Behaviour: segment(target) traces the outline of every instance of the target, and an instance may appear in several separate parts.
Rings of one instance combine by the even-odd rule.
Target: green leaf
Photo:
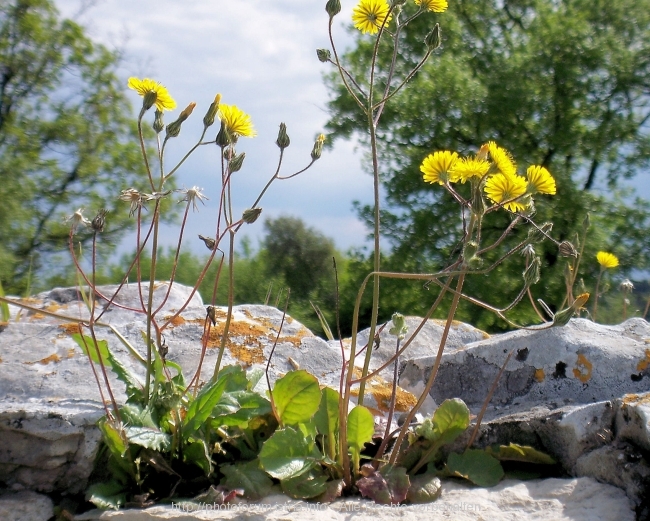
[[[272,477],[282,480],[301,475],[313,467],[316,460],[313,450],[313,444],[299,431],[291,427],[286,427],[276,431],[263,445],[259,455],[261,466]]]
[[[364,445],[372,440],[375,428],[374,423],[374,418],[371,412],[365,406],[355,406],[350,412],[348,416],[347,431],[347,437],[348,445],[360,453],[363,449]]]
[[[158,426],[153,419],[151,415],[151,409],[143,407],[137,404],[132,403],[128,403],[119,408],[122,421],[126,424],[131,426],[148,427],[154,429],[158,428]]]
[[[110,452],[118,458],[122,458],[128,449],[128,443],[126,435],[123,429],[118,425],[111,421],[107,421],[106,419],[103,419],[98,422],[98,426],[103,435],[103,439]]]
[[[268,495],[271,491],[273,484],[272,480],[268,476],[260,467],[260,459],[256,459],[245,463],[239,463],[234,465],[226,464],[220,466],[219,470],[223,473],[224,477],[219,483],[231,489],[244,489],[244,497],[250,500],[258,500]]]
[[[505,474],[498,460],[489,454],[482,450],[468,449],[463,454],[451,453],[448,458],[447,463],[447,470],[452,474],[466,479],[479,486],[486,487],[496,486]]]
[[[140,446],[163,452],[169,451],[171,447],[171,436],[158,430],[145,427],[133,426],[128,426],[124,428],[128,441]]]
[[[401,467],[395,467],[391,465],[385,465],[378,470],[374,471],[357,481],[357,486],[364,497],[368,497],[377,503],[382,504],[398,504],[405,500],[409,489],[410,482],[405,468]]]
[[[227,386],[228,374],[221,376],[215,381],[211,382],[204,386],[190,405],[183,420],[183,437],[186,440],[196,432],[206,421],[211,414],[213,409],[220,399]]]
[[[440,444],[447,444],[451,443],[466,430],[470,422],[470,413],[465,403],[459,398],[445,400],[436,410],[433,416],[435,440]]]
[[[500,445],[491,446],[486,448],[487,453],[502,461],[517,461],[535,464],[552,465],[556,464],[556,462],[552,457],[529,446],[522,446],[511,442],[508,446]]]
[[[213,412],[214,416],[213,423],[218,426],[236,426],[242,428],[246,428],[250,420],[255,417],[268,415],[271,411],[271,405],[269,400],[257,393],[252,391],[237,391],[239,392],[228,393],[227,396],[235,400],[238,405],[238,409],[232,413],[220,416],[216,414],[219,404],[218,404]]]
[[[99,340],[96,345],[92,337],[87,335],[82,335],[78,333],[73,333],[72,338],[79,346],[85,355],[90,357],[94,363],[99,364],[101,355],[101,362],[104,366],[109,368],[113,366],[109,359],[110,355],[109,356],[108,342],[105,340]]]
[[[339,410],[340,396],[338,392],[326,386],[322,391],[321,401],[317,412],[314,417],[317,427],[320,433],[326,435],[331,436],[339,430]]]
[[[211,457],[206,444],[203,440],[197,440],[188,444],[183,447],[183,460],[187,463],[193,463],[203,470],[206,476],[208,476],[212,473],[213,467]]]
[[[88,489],[86,493],[86,500],[92,503],[100,509],[118,509],[124,506],[126,502],[126,486],[116,481],[112,480],[107,482],[93,484]]]
[[[276,381],[272,394],[276,409],[281,425],[294,425],[306,421],[314,415],[318,408],[321,397],[321,393],[318,381],[315,377],[304,370],[293,371]]]
[[[442,490],[441,482],[439,478],[433,474],[425,473],[410,478],[411,483],[406,497],[407,501],[414,504],[423,503],[429,503],[435,501],[440,497]]]
[[[300,499],[312,498],[323,494],[327,489],[327,477],[319,466],[310,470],[308,472],[292,478],[282,480],[281,485],[283,492],[293,498]]]

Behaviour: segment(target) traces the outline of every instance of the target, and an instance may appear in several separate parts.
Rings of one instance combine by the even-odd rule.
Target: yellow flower
[[[599,251],[596,256],[597,260],[601,267],[606,269],[609,268],[613,268],[618,266],[619,262],[618,258],[614,255],[610,253],[602,251]]]
[[[389,14],[390,7],[386,0],[360,0],[359,4],[353,9],[352,20],[355,28],[359,29],[363,33],[376,34],[383,25],[389,23],[392,17]]]
[[[250,116],[242,111],[236,105],[231,105],[219,104],[219,115],[220,119],[225,125],[227,132],[231,135],[237,137],[252,137],[256,136],[256,132],[253,126]]]
[[[463,183],[464,183],[469,179],[474,177],[481,178],[487,174],[490,168],[490,164],[488,161],[477,158],[463,158],[456,162],[452,170],[451,174]]]
[[[512,176],[516,175],[516,165],[512,157],[508,151],[500,147],[495,142],[491,141],[487,143],[487,144],[491,159],[499,171],[506,176]]]
[[[438,183],[442,185],[448,182],[455,182],[459,178],[451,172],[458,160],[458,155],[456,152],[444,151],[439,151],[428,155],[423,161],[420,167],[420,171],[422,172],[424,181],[430,183]]]
[[[503,207],[512,212],[523,211],[527,206],[520,201],[514,201],[512,200],[522,196],[526,193],[527,182],[523,177],[515,175],[506,175],[499,173],[489,178],[485,185],[485,192],[490,199],[495,203],[499,203],[506,202]]]
[[[154,103],[159,111],[172,110],[176,107],[176,103],[167,90],[163,85],[149,78],[141,79],[132,76],[128,81],[128,87],[136,91],[141,97],[146,98],[149,93],[155,94],[154,101],[144,110],[148,110]]]
[[[439,13],[447,10],[448,4],[447,0],[415,0],[416,5],[420,5],[421,7],[430,11]]]
[[[528,181],[528,186],[527,191],[531,194],[539,193],[552,195],[556,195],[556,184],[554,179],[545,167],[534,165],[528,168],[526,173]]]

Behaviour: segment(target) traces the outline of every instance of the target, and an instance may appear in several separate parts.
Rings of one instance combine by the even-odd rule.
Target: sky
[[[258,137],[240,139],[236,151],[247,153],[244,165],[233,181],[235,216],[250,206],[277,167],[279,149],[275,144],[280,122],[287,124],[291,145],[286,151],[281,175],[292,174],[308,165],[314,140],[323,130],[328,117],[326,106],[328,95],[321,76],[332,66],[318,62],[316,48],[329,47],[325,0],[277,0],[273,2],[258,0],[216,1],[178,0],[98,0],[91,2],[80,0],[54,0],[61,14],[82,24],[91,38],[123,53],[119,74],[125,81],[131,76],[152,78],[166,86],[179,107],[165,118],[168,124],[190,102],[197,102],[194,114],[183,126],[180,137],[168,144],[166,163],[168,171],[200,137],[203,116],[217,93],[222,93],[222,103],[234,104],[251,116]],[[327,150],[311,169],[295,178],[272,185],[262,201],[262,217],[295,216],[335,240],[336,246],[343,251],[366,243],[367,231],[352,209],[353,200],[372,202],[372,178],[362,167],[363,151],[353,142],[338,141],[332,150]],[[214,235],[218,204],[220,165],[216,146],[203,146],[180,169],[176,182],[179,187],[201,186],[209,199],[199,212],[191,215],[188,225],[189,247],[205,254],[205,246],[196,238],[197,234]],[[349,1],[334,24],[342,49],[351,41],[343,25],[349,21],[353,5]],[[251,239],[254,247],[264,231],[261,217],[257,222],[242,229]],[[162,244],[171,245],[177,241],[178,226],[165,228]],[[135,247],[135,237],[130,235],[120,249],[129,252]],[[139,109],[141,100],[134,91],[130,91],[131,102]],[[153,114],[151,110],[144,118],[152,121]]]
[[[328,95],[321,76],[332,67],[317,60],[315,49],[330,47],[327,32],[328,16],[324,8],[326,0],[238,0],[234,1],[176,0],[54,0],[61,14],[82,23],[91,38],[123,53],[120,72],[125,84],[128,77],[150,77],[164,84],[178,103],[178,109],[166,117],[168,123],[190,102],[197,102],[195,113],[183,126],[181,135],[168,146],[167,171],[196,142],[202,129],[202,117],[217,93],[221,93],[223,103],[236,105],[251,116],[258,134],[254,139],[241,138],[236,150],[247,153],[245,163],[233,182],[235,215],[249,207],[276,169],[279,151],[275,143],[280,122],[286,123],[292,145],[286,150],[282,176],[303,168],[308,162],[315,137],[322,131],[328,117],[326,106]],[[357,143],[338,140],[311,169],[297,177],[271,186],[261,204],[264,218],[288,215],[302,218],[305,222],[333,239],[340,250],[367,245],[367,231],[352,209],[353,200],[372,203],[372,178],[363,168],[364,151]],[[198,214],[191,215],[188,225],[189,247],[196,252],[206,253],[196,234],[213,235],[217,216],[219,161],[216,147],[201,147],[181,169],[176,180],[178,187],[200,186],[210,199]],[[346,29],[355,2],[345,0],[341,12],[335,19],[334,39],[340,51],[352,43]],[[264,233],[263,218],[242,229],[255,246]],[[637,195],[650,199],[650,185],[644,175],[627,185],[637,189]],[[165,227],[162,243],[166,245],[176,244],[178,226]],[[135,249],[135,238],[132,234],[120,248],[123,253]],[[130,95],[135,107],[140,107],[141,99],[131,90]],[[604,184],[599,191],[608,192]]]

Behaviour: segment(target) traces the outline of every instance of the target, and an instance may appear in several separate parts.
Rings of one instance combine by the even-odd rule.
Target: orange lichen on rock
[[[302,343],[302,339],[306,337],[311,337],[315,336],[309,330],[303,327],[295,335],[289,336],[280,336],[277,342],[285,342],[293,344],[295,347],[299,347]],[[269,333],[268,338],[274,343],[277,333]]]
[[[366,381],[366,390],[375,400],[380,411],[385,412],[389,411],[390,402],[392,394],[392,383],[387,381],[382,376],[375,376]],[[396,395],[395,411],[402,412],[412,409],[417,403],[417,398],[411,393],[397,386]],[[361,377],[361,370],[355,366],[353,376],[355,379]],[[359,392],[357,386],[350,391],[353,396],[358,396]]]
[[[58,328],[62,330],[65,334],[71,335],[75,334],[79,334],[81,333],[81,329],[79,323],[65,323],[58,326]]]
[[[169,326],[167,327],[176,327],[182,325],[186,323],[186,321],[182,316],[178,315],[174,316],[175,315],[170,315],[164,318],[165,321],[169,321]]]
[[[637,366],[637,371],[641,372],[647,369],[650,365],[650,349],[646,349],[645,352],[645,358],[638,363]]]
[[[46,365],[53,362],[57,363],[61,361],[61,357],[57,354],[56,353],[37,361],[28,362],[24,362],[24,364],[29,365],[33,365],[39,363],[43,365]]]
[[[264,362],[266,359],[264,355],[264,347],[259,339],[267,335],[268,331],[256,324],[245,321],[232,321],[229,326],[228,337],[226,343],[226,347],[230,352],[234,358],[247,365]],[[219,348],[224,330],[224,323],[217,323],[217,326],[211,326],[209,336],[207,340],[207,347],[212,348]],[[242,339],[242,343],[232,340],[235,338]]]
[[[534,375],[535,380],[539,383],[543,382],[545,378],[545,373],[542,367],[538,369],[536,369]]]
[[[624,405],[646,404],[650,404],[650,392],[645,394],[627,394],[623,396],[622,401]]]
[[[576,366],[573,370],[574,376],[582,382],[585,383],[591,379],[593,365],[583,354],[579,354],[576,362]]]

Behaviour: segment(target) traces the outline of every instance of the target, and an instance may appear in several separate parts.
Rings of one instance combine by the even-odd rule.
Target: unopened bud
[[[191,102],[179,115],[178,120],[179,121],[183,122],[188,119],[188,118],[192,113],[196,105],[196,103],[195,102]]]
[[[163,116],[163,112],[156,109],[155,113],[154,122],[152,126],[154,130],[157,134],[161,132],[164,127]]]
[[[242,153],[237,155],[233,156],[229,163],[229,171],[232,173],[236,172],[240,170],[243,164],[245,158],[245,154],[243,151]]]
[[[216,308],[213,306],[207,306],[206,308],[207,318],[209,318],[212,323],[213,326],[216,326]]]
[[[551,231],[553,226],[553,222],[545,222],[539,227],[534,227],[529,230],[528,235],[528,241],[531,243],[538,243],[543,241]]]
[[[481,190],[480,183],[476,183],[476,185],[472,184],[471,212],[477,217],[481,217],[485,212],[486,207],[485,202],[483,195],[483,191]]]
[[[180,132],[182,123],[190,116],[193,110],[197,103],[192,102],[180,113],[177,119],[166,127],[166,138],[173,138],[178,136]]]
[[[262,212],[262,208],[251,208],[253,209],[248,209],[243,212],[243,214],[242,219],[245,223],[250,224],[254,223]]]
[[[328,0],[328,1],[325,8],[330,18],[330,19],[337,15],[341,10],[341,5],[340,0]]]
[[[211,104],[203,119],[204,127],[207,128],[214,124],[215,119],[218,112],[221,98],[221,94],[217,94],[214,100]]]
[[[489,146],[487,143],[482,145],[477,153],[476,159],[482,161],[487,160],[488,155],[489,151]]]
[[[441,31],[440,27],[437,22],[433,29],[429,32],[425,38],[424,42],[427,47],[428,51],[433,51],[439,48],[441,44]]]
[[[205,237],[199,234],[198,236],[204,243],[209,250],[214,250],[216,246],[216,244],[215,240],[209,237]]]
[[[316,140],[314,144],[314,146],[311,153],[312,160],[316,161],[317,160],[321,157],[323,145],[325,140],[325,136],[321,133]]]
[[[318,49],[316,50],[319,61],[325,63],[329,61],[331,57],[331,53],[330,50],[326,49]]]
[[[405,318],[402,314],[398,313],[393,313],[392,319],[393,327],[389,331],[390,334],[398,337],[400,340],[404,338],[408,330]]]
[[[540,281],[540,269],[541,263],[540,258],[536,256],[532,259],[530,263],[523,273],[524,282],[526,289]]]
[[[571,306],[555,314],[553,320],[553,326],[562,326],[566,325],[573,316],[578,311],[582,308],[589,298],[590,294],[588,293],[583,293],[577,297]]]
[[[578,253],[572,243],[568,241],[563,241],[559,246],[559,252],[561,256],[566,257],[571,257],[576,258],[578,257]]]
[[[105,217],[109,211],[104,209],[100,209],[98,213],[91,222],[91,226],[94,231],[99,233],[103,232],[104,227],[105,223]]]
[[[278,135],[276,142],[277,146],[282,150],[286,148],[290,145],[290,139],[287,133],[286,123],[281,123]]]

